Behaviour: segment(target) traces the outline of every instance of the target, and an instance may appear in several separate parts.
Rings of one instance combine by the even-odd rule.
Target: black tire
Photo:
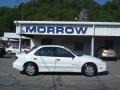
[[[2,53],[0,56],[1,57],[3,57]]]
[[[95,76],[97,73],[97,68],[95,64],[89,63],[87,65],[86,63],[83,67],[83,70],[82,71],[85,76]]]
[[[24,72],[29,76],[33,76],[37,74],[38,70],[37,66],[33,63],[27,63],[24,68]]]
[[[11,55],[11,51],[9,49],[7,52],[7,55]]]

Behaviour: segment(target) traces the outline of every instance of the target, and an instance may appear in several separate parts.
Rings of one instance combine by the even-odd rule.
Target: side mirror
[[[76,56],[72,55],[72,59],[76,58],[74,57]]]

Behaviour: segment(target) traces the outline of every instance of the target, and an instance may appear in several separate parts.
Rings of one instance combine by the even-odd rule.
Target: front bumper
[[[20,71],[23,71],[23,64],[19,62],[15,61],[14,63],[13,61],[13,68],[14,68]]]
[[[98,73],[103,72],[109,71],[108,70],[108,68],[105,62],[104,64],[97,67],[98,69]]]

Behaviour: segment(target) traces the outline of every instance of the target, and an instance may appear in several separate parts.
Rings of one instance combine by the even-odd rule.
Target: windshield
[[[0,40],[0,47],[6,47],[7,43],[7,41]]]
[[[74,51],[73,49],[72,53],[73,53],[77,56],[82,56],[82,54],[78,51]]]

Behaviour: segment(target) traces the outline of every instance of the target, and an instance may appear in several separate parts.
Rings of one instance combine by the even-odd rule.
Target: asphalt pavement
[[[77,73],[40,73],[36,76],[28,76],[24,74],[23,74],[16,70],[12,68],[12,64],[14,60],[14,58],[11,58],[7,57],[5,58],[0,58],[0,90],[120,90],[120,61],[119,59],[115,61],[116,60],[108,60],[106,61],[108,65],[108,69],[109,73],[107,74],[99,74],[98,76],[88,77],[84,76],[84,75]]]

